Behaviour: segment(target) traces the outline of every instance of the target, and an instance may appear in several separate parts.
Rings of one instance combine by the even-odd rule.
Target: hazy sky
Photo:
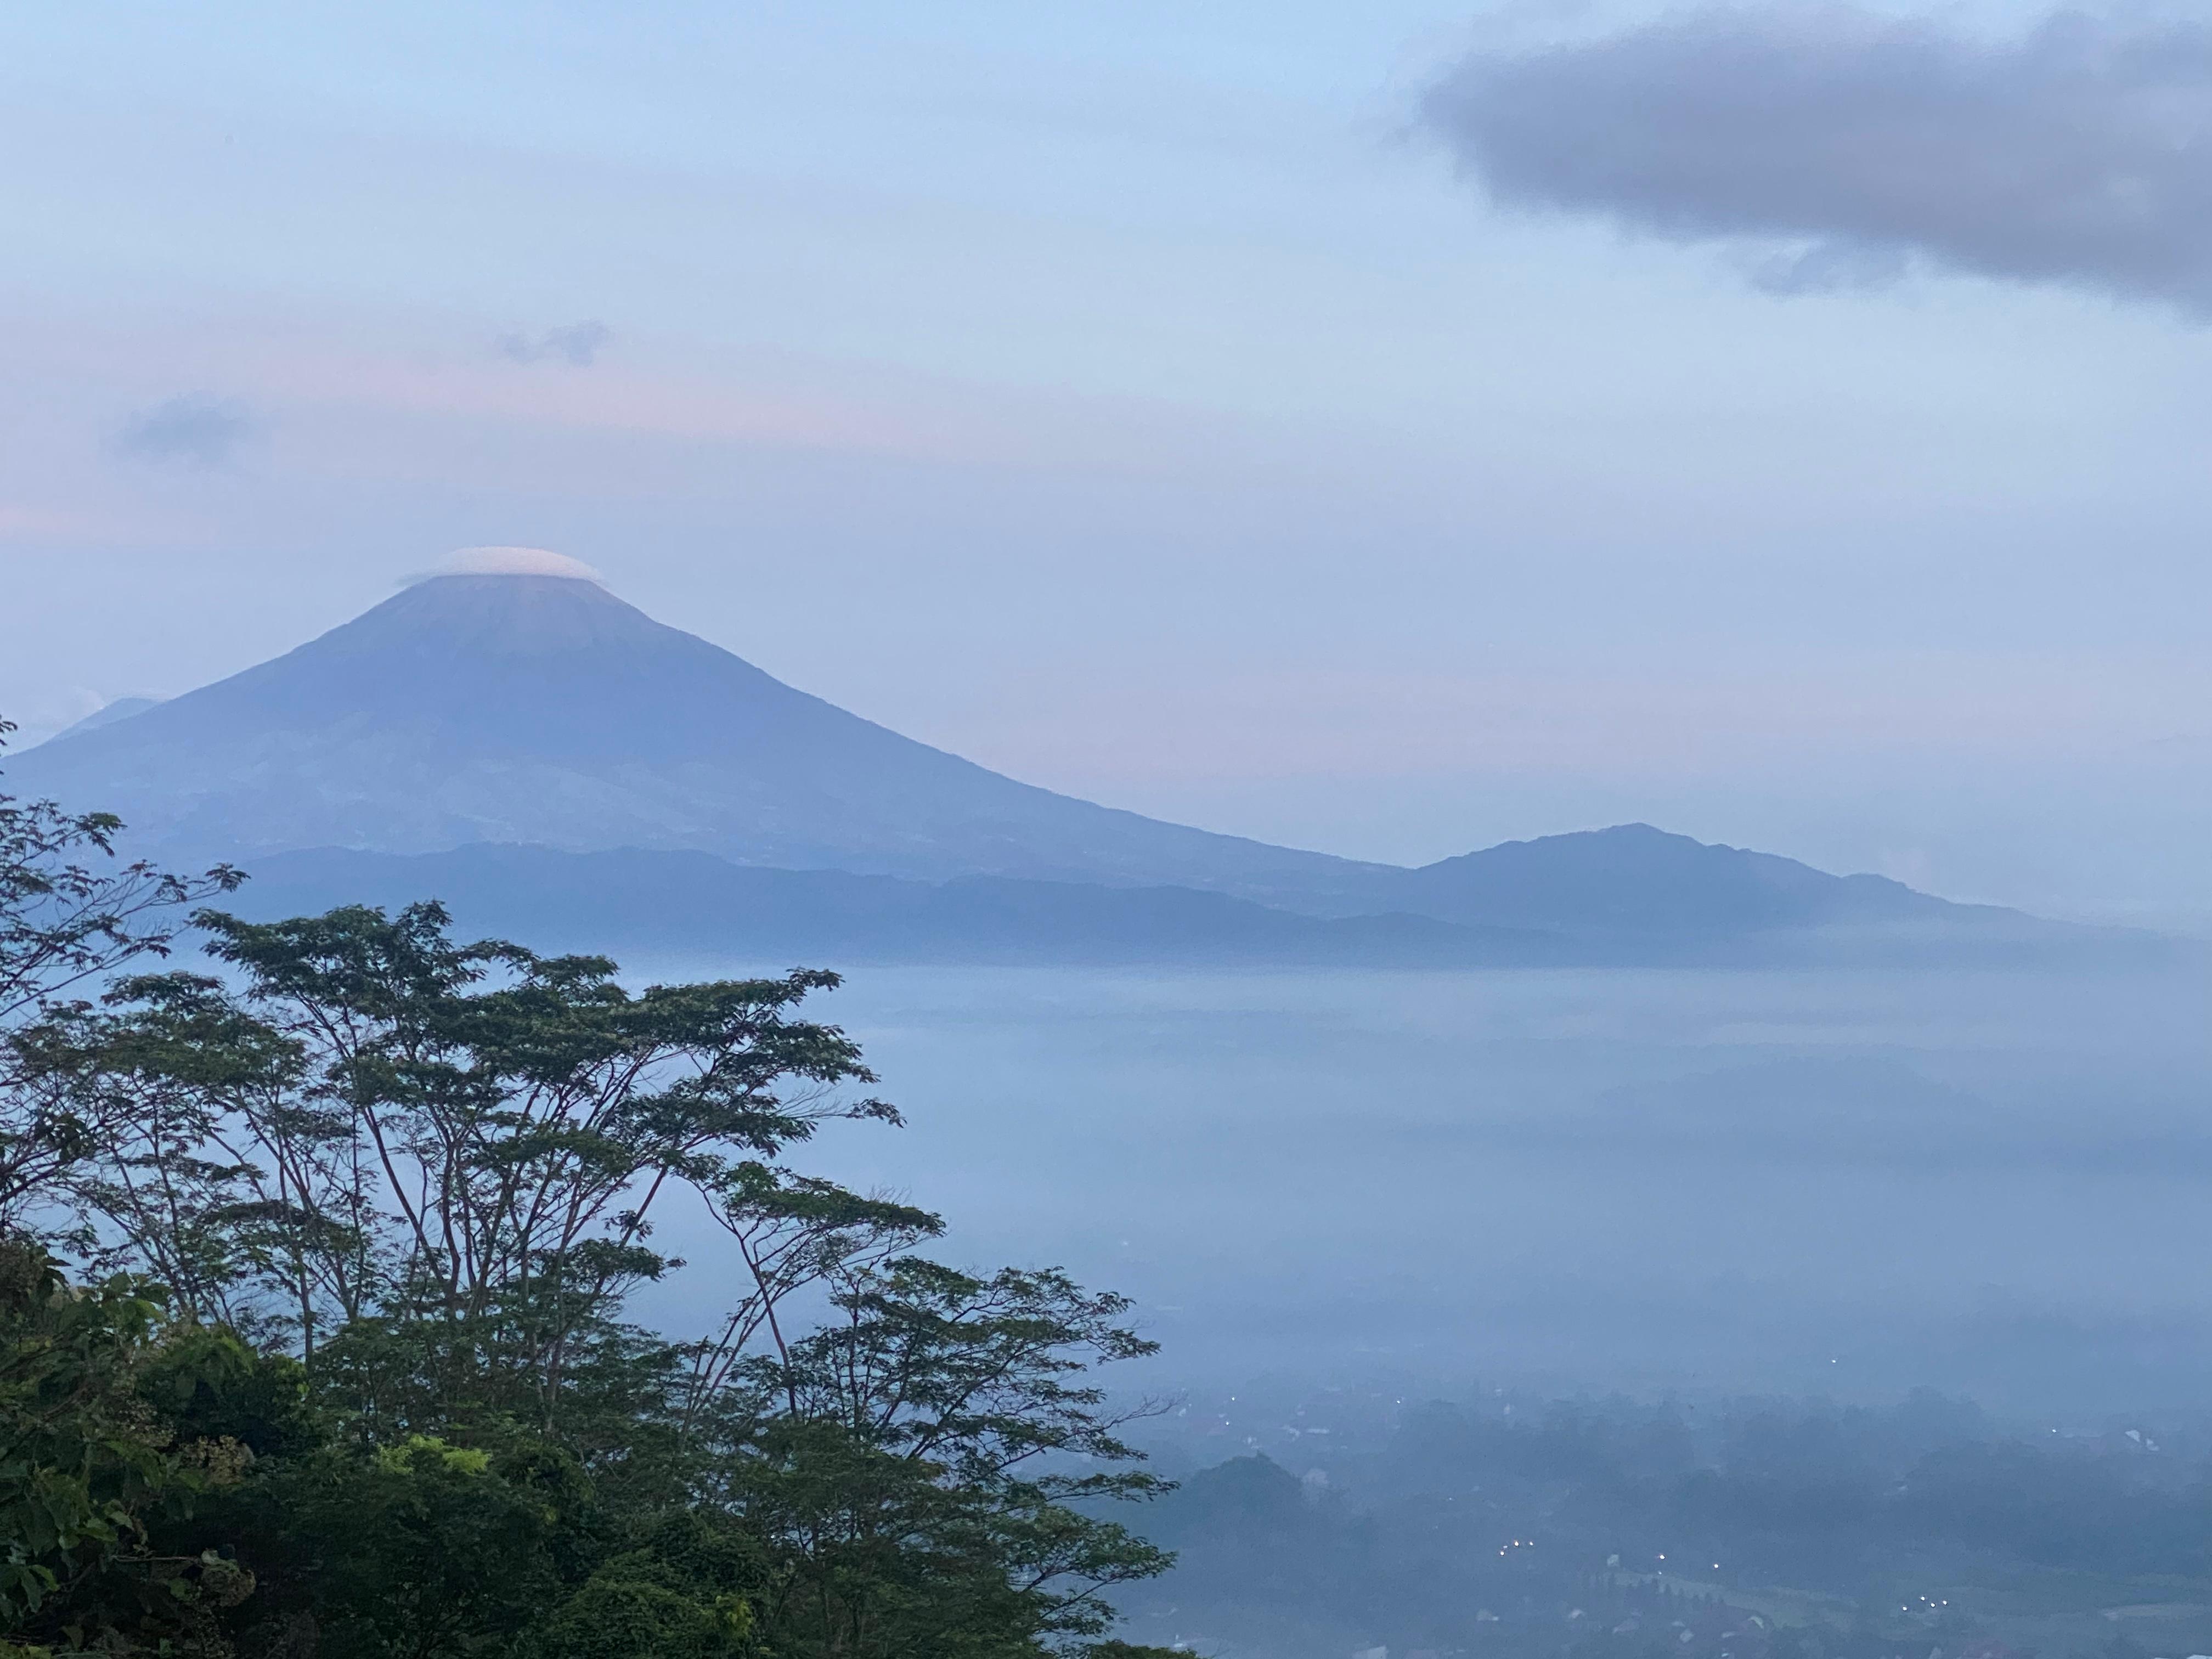
[[[2054,911],[2212,915],[2212,580],[2205,556],[2212,381],[2212,32],[2138,7],[2061,16],[2023,7],[1494,8],[1438,3],[777,4],[78,4],[0,18],[0,187],[9,373],[0,379],[0,703],[35,736],[116,695],[184,690],[333,626],[459,544],[542,544],[588,560],[626,597],[854,710],[1034,781],[1205,825],[1366,856],[1423,860],[1511,836],[1630,818]]]

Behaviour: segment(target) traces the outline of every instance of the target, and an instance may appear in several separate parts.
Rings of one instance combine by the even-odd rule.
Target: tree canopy
[[[116,820],[0,796],[0,1630],[10,1650],[337,1659],[601,1659],[601,1656],[1021,1656],[1104,1644],[1113,1586],[1161,1571],[1170,1559],[1110,1518],[1112,1504],[1156,1492],[1089,1366],[1150,1353],[1125,1301],[1048,1269],[960,1270],[923,1255],[942,1221],[889,1194],[852,1192],[791,1162],[826,1121],[899,1122],[851,1039],[802,1007],[838,978],[824,971],[632,989],[604,957],[541,956],[508,941],[459,941],[435,902],[252,924],[200,905],[239,884],[230,868],[184,878],[115,858]],[[729,1302],[705,1335],[672,1337],[626,1316],[636,1288],[684,1267],[655,1245],[655,1221],[679,1202],[702,1206],[724,1244],[707,1279]],[[161,963],[191,926],[204,961]]]

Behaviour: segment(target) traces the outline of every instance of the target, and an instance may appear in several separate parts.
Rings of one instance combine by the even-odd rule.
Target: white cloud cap
[[[555,577],[603,583],[601,574],[584,562],[546,550],[520,546],[489,545],[458,549],[426,575],[526,575]]]

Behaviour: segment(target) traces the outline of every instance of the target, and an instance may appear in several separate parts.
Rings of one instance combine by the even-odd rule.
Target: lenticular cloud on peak
[[[420,580],[444,575],[518,575],[557,577],[604,583],[602,574],[583,561],[544,549],[517,545],[479,545],[457,549],[432,569],[412,580]]]

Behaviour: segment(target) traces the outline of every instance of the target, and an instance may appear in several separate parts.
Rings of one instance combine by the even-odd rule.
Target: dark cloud
[[[520,333],[503,336],[495,343],[500,355],[524,364],[557,359],[580,368],[592,365],[599,352],[613,338],[613,331],[603,323],[589,319],[548,331],[534,338]]]
[[[117,435],[114,447],[121,454],[148,460],[179,463],[211,469],[230,463],[241,446],[258,435],[261,424],[239,403],[202,392],[173,398],[130,417]]]
[[[1753,283],[1781,294],[1866,286],[1895,279],[1917,264],[2006,280],[2070,285],[2212,317],[2212,25],[2059,11],[2008,40],[1978,39],[1841,6],[1771,6],[1694,11],[1601,38],[1531,49],[1475,51],[1433,85],[1423,118],[1499,204],[1595,216],[1669,240],[1747,241]]]

